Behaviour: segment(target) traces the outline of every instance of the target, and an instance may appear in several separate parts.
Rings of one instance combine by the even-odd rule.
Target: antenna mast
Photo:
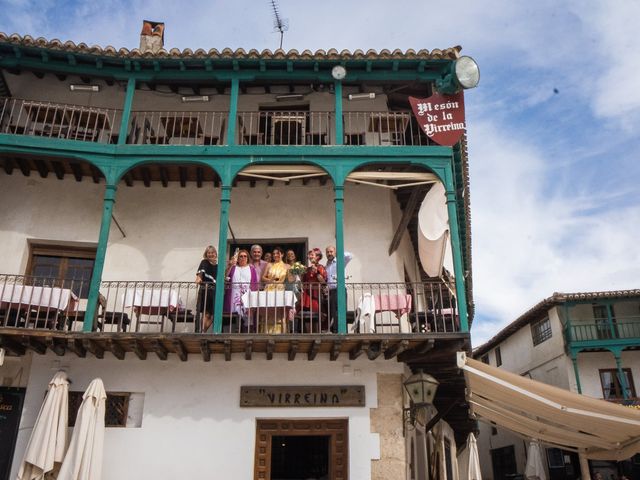
[[[282,49],[283,39],[284,32],[288,30],[289,24],[288,19],[284,19],[282,18],[279,10],[279,6],[276,0],[270,0],[271,6],[273,11],[274,23],[274,30],[280,32],[280,44],[279,48]]]

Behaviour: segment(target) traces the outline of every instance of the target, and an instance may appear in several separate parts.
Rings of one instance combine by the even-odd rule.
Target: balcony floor
[[[206,362],[217,356],[227,361],[234,359],[250,360],[254,358],[273,359],[274,354],[286,354],[289,360],[299,359],[312,360],[320,358],[355,360],[360,357],[371,360],[382,359],[391,360],[395,358],[401,361],[423,357],[428,353],[437,350],[439,356],[459,350],[468,340],[468,333],[361,334],[314,334],[304,335],[282,334],[277,335],[261,334],[252,335],[242,334],[204,334],[182,333],[169,334],[153,333],[89,333],[13,328],[0,328],[0,344],[10,355],[21,356],[30,350],[43,355],[49,350],[60,356],[71,353],[84,358],[88,353],[98,358],[103,358],[106,351],[112,353],[116,358],[124,359],[127,353],[145,359],[155,355],[162,360],[166,360],[170,354],[175,354],[184,362],[192,355],[196,355]]]

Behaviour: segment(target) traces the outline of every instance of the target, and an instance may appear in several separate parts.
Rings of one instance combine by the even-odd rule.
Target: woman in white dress
[[[248,315],[247,309],[242,300],[243,295],[250,290],[254,291],[259,289],[259,281],[257,272],[254,266],[249,264],[249,254],[247,250],[242,249],[230,260],[226,277],[228,283],[225,293],[224,311],[227,313],[236,314],[242,319],[246,327]]]

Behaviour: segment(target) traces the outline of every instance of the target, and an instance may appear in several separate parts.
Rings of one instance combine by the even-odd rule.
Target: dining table
[[[0,284],[0,308],[7,312],[15,311],[16,319],[24,318],[28,321],[34,319],[37,325],[39,320],[45,319],[47,323],[56,321],[61,315],[68,316],[78,311],[78,297],[71,289],[59,287],[23,285],[13,284]]]

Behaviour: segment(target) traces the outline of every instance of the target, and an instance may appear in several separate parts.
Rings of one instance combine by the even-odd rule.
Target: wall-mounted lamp
[[[426,407],[432,405],[439,383],[434,377],[423,372],[421,368],[417,372],[410,376],[403,384],[410,398],[410,406],[403,409],[403,425],[409,423],[414,427],[416,422],[424,424],[426,419]]]
[[[70,91],[89,92],[98,92],[101,90],[100,89],[99,85],[91,85],[75,84],[71,84],[70,86],[69,84]]]
[[[182,96],[181,98],[182,102],[186,103],[193,102],[208,102],[211,98],[207,95],[197,95],[195,96]]]
[[[462,56],[454,62],[447,73],[441,79],[436,82],[436,86],[439,91],[446,94],[452,94],[457,92],[461,89],[466,89],[475,88],[479,83],[480,77],[479,66],[473,58],[466,56]]]
[[[276,101],[286,101],[297,100],[301,100],[305,97],[304,96],[303,94],[283,94],[279,95],[275,96]]]
[[[356,100],[375,99],[377,95],[373,92],[368,93],[349,94],[348,97],[349,101]]]

